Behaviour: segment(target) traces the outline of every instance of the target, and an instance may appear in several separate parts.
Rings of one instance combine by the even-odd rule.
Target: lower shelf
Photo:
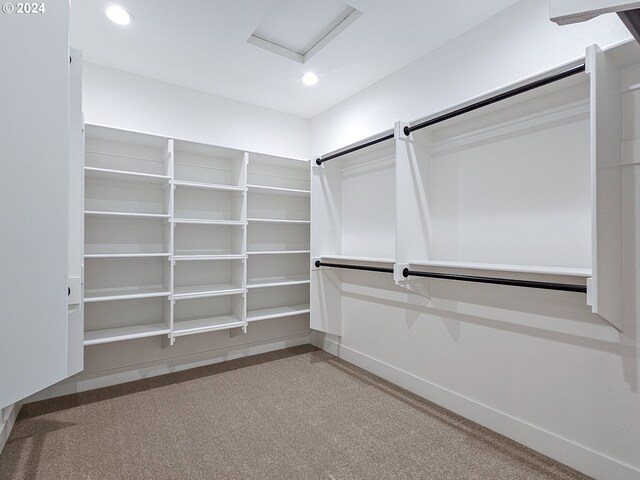
[[[247,288],[251,289],[254,288],[263,288],[304,284],[310,284],[310,279],[308,275],[304,275],[300,276],[278,277],[257,278],[248,280]]]
[[[85,295],[84,302],[86,303],[106,301],[147,298],[169,296],[171,292],[164,287],[128,287],[130,288],[88,289],[85,290]]]
[[[235,316],[227,315],[226,316],[206,317],[198,317],[175,321],[174,326],[174,337],[176,337],[213,331],[243,327],[246,323]]]
[[[155,336],[169,334],[170,330],[163,322],[152,324],[131,326],[91,331],[85,332],[84,337],[84,345],[86,346],[103,344]]]
[[[174,299],[199,298],[229,295],[245,293],[244,287],[229,283],[227,284],[199,285],[187,286],[174,286]]]
[[[305,314],[310,312],[310,307],[307,303],[302,305],[298,305],[281,307],[249,311],[247,317],[247,321],[251,322],[272,319]]]

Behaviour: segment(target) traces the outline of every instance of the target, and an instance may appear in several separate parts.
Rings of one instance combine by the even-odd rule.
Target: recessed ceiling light
[[[111,5],[106,10],[106,14],[109,19],[115,23],[119,25],[128,25],[134,22],[134,18],[132,14],[118,5]]]
[[[315,73],[311,72],[307,72],[301,77],[304,84],[310,86],[317,84],[319,78],[318,77]]]

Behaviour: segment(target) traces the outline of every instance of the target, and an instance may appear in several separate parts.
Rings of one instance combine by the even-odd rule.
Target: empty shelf
[[[139,213],[124,212],[102,211],[84,211],[85,215],[90,216],[118,217],[132,218],[149,219],[167,219],[171,216],[168,214],[161,214]]]
[[[213,184],[200,182],[186,181],[180,180],[176,180],[172,183],[179,187],[206,189],[225,191],[234,191],[241,192],[246,191],[244,187],[229,185],[217,184]]]
[[[301,305],[289,306],[265,309],[250,311],[248,313],[247,320],[248,322],[272,319],[310,313],[310,308],[308,304]]]
[[[86,346],[102,344],[128,340],[162,335],[169,334],[170,330],[164,323],[160,323],[122,327],[92,331],[86,331],[84,335],[84,345]]]
[[[170,257],[170,253],[94,253],[92,254],[85,254],[84,258],[88,259],[95,258],[93,259],[108,258],[145,258],[166,257]]]
[[[126,287],[124,288],[90,289],[86,289],[84,301],[86,303],[106,301],[133,299],[169,296],[171,292],[164,287]]]
[[[188,224],[211,225],[219,225],[238,226],[242,226],[246,225],[246,222],[238,220],[225,220],[205,219],[183,218],[174,218],[172,223],[181,224]]]
[[[243,327],[246,323],[235,316],[229,315],[224,316],[206,317],[199,317],[180,320],[176,320],[174,324],[174,336],[181,336],[206,332],[220,330]]]
[[[198,298],[227,295],[240,294],[244,293],[246,291],[240,286],[228,283],[230,284],[195,285],[187,286],[174,286],[174,299],[179,300],[179,299]]]
[[[284,251],[258,251],[248,252],[248,255],[274,255],[297,254],[309,254],[311,250],[288,250]]]
[[[85,167],[85,176],[87,179],[108,180],[123,182],[155,183],[161,185],[168,184],[170,177],[168,176],[128,171],[90,167]]]
[[[206,261],[229,260],[245,260],[246,256],[242,254],[217,254],[195,253],[185,253],[174,255],[173,259],[176,261]]]
[[[251,289],[254,288],[263,288],[285,286],[304,284],[310,283],[310,278],[306,275],[304,276],[280,277],[260,278],[254,279],[250,279],[248,282],[247,288]]]
[[[591,269],[539,266],[515,265],[499,264],[472,263],[452,261],[410,261],[410,265],[429,267],[461,269],[478,270],[504,272],[522,273],[546,275],[570,276],[587,278],[593,275]]]
[[[247,220],[248,222],[259,223],[283,224],[296,224],[307,225],[311,224],[309,220],[295,220],[277,219],[255,218],[248,218]]]
[[[279,187],[275,187],[259,185],[251,184],[253,185],[247,185],[249,191],[253,191],[257,193],[267,193],[284,195],[307,196],[311,195],[309,190],[296,189]]]
[[[375,257],[360,257],[356,256],[334,255],[323,255],[320,257],[322,261],[326,260],[333,261],[351,261],[373,263],[381,263],[394,264],[395,260],[391,258]]]

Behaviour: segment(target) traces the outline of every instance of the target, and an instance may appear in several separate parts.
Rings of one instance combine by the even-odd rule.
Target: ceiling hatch
[[[279,0],[247,41],[251,44],[298,62],[304,63],[323,48],[357,19],[363,13],[339,0]]]

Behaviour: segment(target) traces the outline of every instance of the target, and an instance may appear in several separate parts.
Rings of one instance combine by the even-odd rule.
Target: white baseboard
[[[22,404],[15,404],[9,406],[4,409],[0,409],[0,454],[5,446],[16,420]]]
[[[566,439],[435,384],[417,376],[340,344],[339,338],[332,338],[320,333],[312,332],[310,340],[313,345],[337,356],[386,380],[458,414],[520,443],[528,447],[590,476],[598,480],[640,480],[640,470]]]
[[[232,347],[227,347],[189,355],[170,358],[155,362],[133,365],[121,368],[87,374],[80,373],[60,383],[41,391],[25,400],[24,404],[56,397],[95,389],[199,367],[282,349],[309,344],[310,340],[309,334],[282,337],[265,342],[255,342]]]

